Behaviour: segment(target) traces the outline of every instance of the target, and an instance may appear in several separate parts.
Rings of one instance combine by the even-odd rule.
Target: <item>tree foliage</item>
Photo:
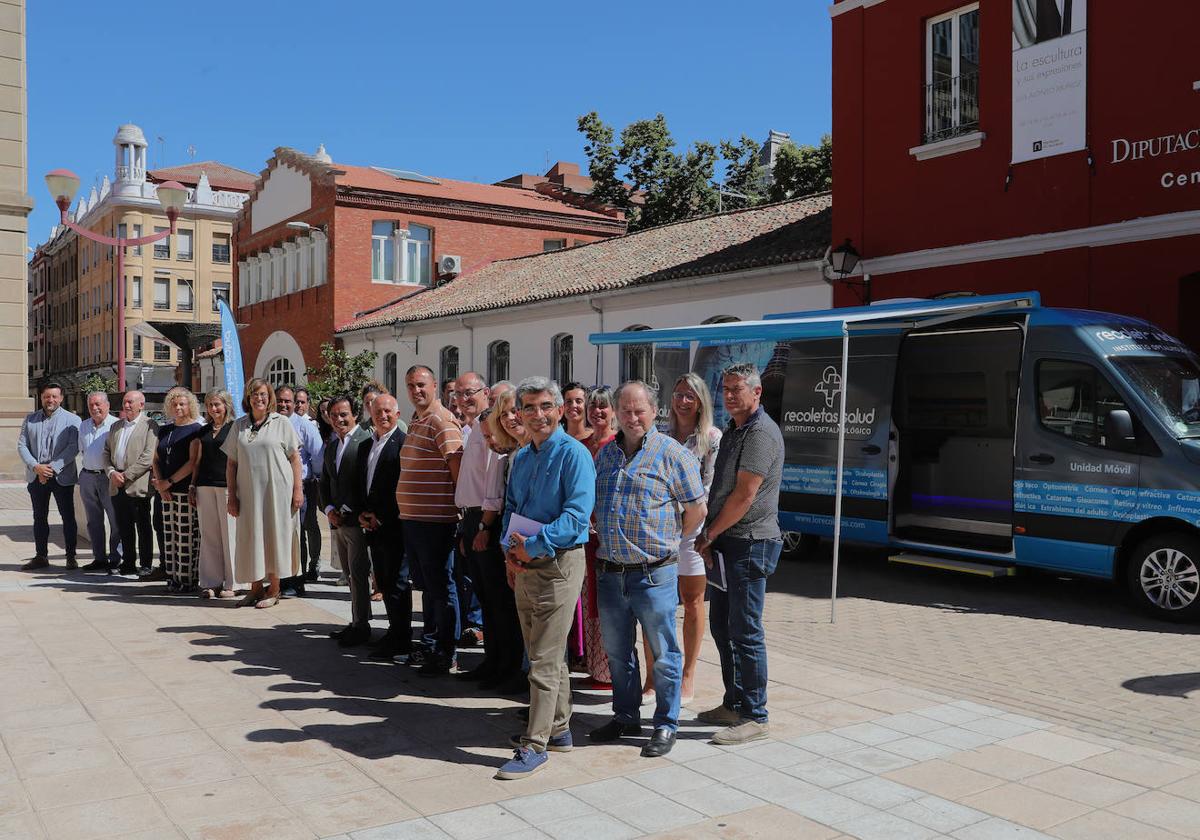
[[[357,395],[361,389],[372,377],[378,353],[368,350],[364,350],[352,356],[330,343],[323,343],[320,350],[321,362],[319,366],[309,369],[307,387],[314,404],[323,399],[343,394]]]
[[[725,177],[722,189],[728,194],[723,197],[723,206],[728,207],[753,206],[763,202],[767,197],[766,169],[760,162],[761,145],[750,137],[742,135],[739,141],[722,140],[720,144],[721,156],[726,162]]]
[[[829,135],[823,136],[818,146],[785,144],[777,156],[773,174],[760,162],[761,145],[745,134],[736,140],[721,140],[717,145],[699,140],[680,152],[662,114],[628,124],[619,134],[594,111],[578,118],[577,128],[585,137],[584,152],[588,159],[593,197],[625,212],[631,232],[731,208],[752,206],[768,201],[777,201],[831,189],[832,144]],[[718,185],[714,178],[719,163],[724,163],[724,182]]]
[[[773,181],[769,195],[773,202],[829,190],[832,186],[832,143],[830,135],[822,135],[819,146],[799,145],[789,142],[780,148],[773,170]]]
[[[624,211],[631,231],[652,227],[715,211],[718,203],[713,179],[717,158],[716,148],[710,143],[698,141],[682,153],[678,152],[663,115],[658,113],[653,119],[636,121],[625,127],[617,138],[612,127],[602,121],[595,111],[578,118],[577,128],[585,137],[584,151],[589,161],[589,175],[593,181],[593,196]]]
[[[98,372],[92,372],[84,379],[80,385],[80,393],[86,396],[87,394],[98,391],[106,394],[115,393],[118,385],[116,378],[107,378],[103,376]]]

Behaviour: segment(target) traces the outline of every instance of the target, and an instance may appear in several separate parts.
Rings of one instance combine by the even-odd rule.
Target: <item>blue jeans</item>
[[[640,711],[642,683],[636,645],[636,624],[640,624],[654,658],[654,682],[657,700],[653,726],[677,730],[681,696],[682,654],[676,635],[676,609],[678,605],[678,564],[673,563],[650,569],[639,565],[617,573],[599,566],[597,576],[597,595],[602,638],[610,668],[615,718],[623,723],[640,723]]]
[[[457,527],[455,523],[434,523],[403,520],[404,547],[410,569],[420,567],[419,577],[423,585],[422,600],[425,613],[425,635],[427,636],[431,624],[435,636],[434,651],[448,661],[453,661],[458,639],[457,595],[455,591],[452,548]]]
[[[719,653],[725,693],[722,703],[745,718],[765,723],[768,719],[766,706],[768,672],[762,616],[764,606],[767,577],[775,571],[783,543],[776,540],[752,540],[719,536],[712,547],[724,557],[727,592],[710,586],[710,629]]]
[[[36,479],[27,485],[33,509],[35,548],[37,557],[48,557],[49,525],[49,505],[52,497],[62,519],[62,528],[67,560],[74,560],[76,555],[77,541],[77,525],[75,516],[74,499],[75,485],[60,485],[54,477],[43,484]]]

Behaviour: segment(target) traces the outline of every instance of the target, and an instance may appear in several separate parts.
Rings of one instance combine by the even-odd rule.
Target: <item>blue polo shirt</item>
[[[595,500],[596,473],[592,457],[584,445],[558,427],[540,448],[531,443],[513,454],[508,481],[502,533],[507,533],[511,516],[514,512],[543,524],[541,532],[524,543],[530,557],[549,557],[562,550],[586,544]]]

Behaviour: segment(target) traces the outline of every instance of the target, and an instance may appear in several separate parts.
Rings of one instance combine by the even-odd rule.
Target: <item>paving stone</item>
[[[425,818],[418,818],[362,830],[354,832],[348,836],[353,840],[450,840],[451,836]]]
[[[1092,807],[1035,789],[1019,783],[1006,784],[961,798],[962,804],[993,814],[1019,824],[1039,829],[1045,829],[1089,812]]]
[[[428,818],[429,822],[457,840],[481,840],[512,831],[528,828],[528,824],[501,804],[489,804],[435,815]]]
[[[670,830],[693,824],[702,821],[706,816],[678,802],[672,801],[659,802],[644,801],[630,804],[621,812],[620,820],[648,833]]]
[[[922,791],[879,777],[872,777],[837,787],[834,792],[854,799],[865,804],[881,810],[886,810],[907,801],[924,796]]]
[[[1034,829],[1018,825],[1002,819],[995,817],[967,826],[952,833],[951,836],[957,840],[1050,840],[1050,836]]]
[[[891,813],[940,833],[948,833],[989,818],[988,814],[936,796],[923,796],[898,805],[890,809]]]
[[[783,772],[822,788],[832,788],[847,782],[868,777],[870,774],[863,770],[835,759],[823,757],[781,769]]]
[[[1108,752],[1109,748],[1099,746],[1080,739],[1045,731],[1029,733],[1001,741],[998,745],[1062,763],[1071,763]]]
[[[826,732],[822,733],[815,733],[791,739],[791,744],[811,753],[824,756],[833,756],[862,748],[862,743],[855,740]]]
[[[968,721],[975,720],[986,715],[948,703],[935,706],[914,710],[914,714],[941,722],[944,724],[957,725]]]
[[[928,739],[926,736],[910,736],[881,745],[881,749],[915,761],[922,761],[945,757],[951,755],[959,750],[954,747],[944,745]]]
[[[832,730],[832,734],[852,739],[868,746],[876,746],[905,737],[905,733],[874,723],[867,722],[839,728]]]
[[[961,727],[947,727],[926,733],[920,737],[959,750],[975,749],[993,743],[1000,739],[990,735],[972,731]],[[985,718],[981,720],[993,720],[990,718]]]
[[[956,799],[1001,785],[1004,780],[941,760],[933,760],[888,772],[886,776],[891,780],[950,799]]]
[[[828,791],[817,791],[788,806],[792,810],[808,818],[826,825],[838,826],[843,823],[861,817],[877,813],[877,810],[847,797]]]
[[[1136,797],[1114,805],[1107,809],[1126,817],[1171,831],[1184,836],[1193,836],[1200,825],[1200,803],[1158,791],[1150,791]]]
[[[778,741],[772,741],[764,743],[753,743],[738,752],[741,757],[775,769],[790,766],[815,759],[816,755],[791,744]]]
[[[589,840],[628,840],[643,834],[640,830],[609,815],[597,813],[573,818],[542,826],[541,830],[556,840],[578,840],[583,837]]]
[[[576,798],[600,810],[612,812],[628,803],[657,798],[658,794],[653,790],[626,777],[615,777],[613,778],[567,788],[566,791]]]
[[[946,725],[944,722],[912,713],[901,713],[877,719],[876,724],[899,732],[914,735],[920,735],[930,731],[942,728]]]
[[[1116,779],[1153,788],[1164,786],[1185,778],[1193,772],[1187,768],[1155,758],[1145,756],[1125,750],[1119,750],[1098,755],[1076,762],[1076,766]]]
[[[742,757],[734,752],[688,762],[685,766],[718,781],[728,781],[742,777],[756,774],[762,771],[762,765]]]
[[[592,813],[596,810],[590,805],[564,791],[556,790],[527,796],[504,800],[501,804],[504,810],[511,812],[531,825],[538,826],[547,823]]]
[[[1097,808],[1103,808],[1131,798],[1147,791],[1144,787],[1091,772],[1075,766],[1066,766],[1024,779],[1022,784]]]
[[[672,796],[673,800],[708,817],[718,817],[743,811],[763,805],[763,800],[744,791],[718,784],[704,788],[681,792]]]
[[[885,813],[876,813],[839,823],[837,827],[853,837],[863,840],[923,840],[935,836],[936,832],[893,814]]]
[[[705,787],[713,783],[711,778],[685,766],[665,766],[633,775],[628,778],[635,784],[667,796],[683,791]]]
[[[728,781],[729,786],[750,794],[770,803],[790,808],[797,802],[821,790],[815,786],[781,771],[768,770],[761,773]]]
[[[1062,763],[1001,746],[989,745],[976,750],[959,752],[947,757],[946,761],[961,766],[973,769],[1011,781],[1015,781],[1061,766]]]

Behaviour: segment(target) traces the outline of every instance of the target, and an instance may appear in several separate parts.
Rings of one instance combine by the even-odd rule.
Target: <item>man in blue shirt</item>
[[[94,560],[82,569],[91,572],[115,572],[121,564],[120,533],[109,489],[109,481],[106,470],[105,445],[109,431],[119,418],[110,413],[110,403],[107,394],[101,390],[87,394],[88,417],[79,426],[79,448],[82,458],[79,479],[80,494],[86,516],[86,524]],[[109,526],[106,550],[105,518]]]
[[[530,435],[530,444],[512,455],[502,533],[507,535],[515,513],[536,524],[506,538],[506,563],[515,580],[516,604],[529,659],[530,708],[526,733],[514,737],[515,755],[495,774],[498,779],[522,779],[545,766],[548,751],[569,751],[572,747],[570,726],[571,690],[564,650],[585,574],[584,552],[595,496],[595,467],[586,448],[560,428],[563,400],[558,384],[543,377],[531,377],[519,383],[515,397],[525,426]]]
[[[640,624],[654,658],[654,682],[657,698],[653,736],[641,751],[646,758],[667,755],[675,743],[681,695],[682,657],[676,634],[676,610],[678,603],[678,555],[681,536],[698,528],[706,515],[705,492],[697,458],[678,442],[655,428],[657,401],[654,393],[640,380],[624,383],[617,391],[617,417],[620,429],[616,438],[597,453],[597,592],[602,638],[609,663],[613,692],[613,720],[589,733],[589,740],[600,743],[614,741],[623,736],[640,734],[641,675],[636,652],[636,624]]]
[[[318,474],[324,446],[315,423],[307,417],[295,413],[295,390],[290,386],[283,385],[276,390],[276,401],[279,413],[287,417],[291,423],[300,442],[301,476],[306,490],[312,477]],[[282,593],[304,597],[305,593],[305,577],[304,572],[310,553],[319,559],[320,545],[320,533],[318,529],[316,544],[312,542],[310,532],[302,525],[308,521],[309,509],[309,494],[305,492],[305,501],[300,510],[301,534],[301,574],[281,581]],[[312,511],[315,518],[315,506]]]
[[[46,383],[40,388],[39,395],[42,408],[28,415],[24,420],[17,442],[18,453],[26,468],[26,479],[33,510],[36,554],[21,567],[27,571],[48,567],[49,505],[52,496],[61,517],[66,554],[66,569],[76,569],[77,528],[73,497],[77,477],[75,460],[78,450],[79,417],[61,407],[64,392],[58,383]]]

